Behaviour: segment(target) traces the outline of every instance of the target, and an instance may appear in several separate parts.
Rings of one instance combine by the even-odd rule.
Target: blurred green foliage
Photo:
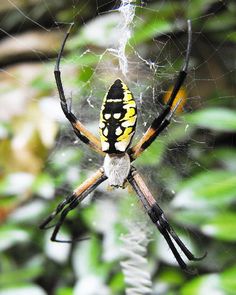
[[[194,295],[215,294],[236,295],[236,214],[235,207],[236,185],[236,132],[235,61],[235,22],[236,4],[232,1],[154,1],[145,7],[137,8],[133,26],[133,32],[127,48],[131,69],[128,79],[139,104],[139,137],[161,108],[161,97],[174,82],[174,78],[182,63],[186,46],[186,19],[192,19],[193,29],[193,49],[191,55],[189,76],[185,85],[189,97],[184,113],[177,116],[168,128],[137,161],[137,165],[173,226],[193,252],[200,255],[207,251],[206,259],[191,265],[198,270],[197,275],[191,275],[180,270],[162,238],[145,215],[134,194],[128,191],[107,191],[105,186],[101,186],[80,207],[69,215],[60,235],[66,238],[81,238],[89,236],[89,240],[73,244],[55,244],[50,241],[51,230],[45,232],[38,230],[38,224],[51,213],[60,201],[102,164],[102,159],[74,140],[73,133],[61,116],[53,76],[54,59],[41,60],[35,74],[30,67],[28,75],[22,76],[6,67],[1,74],[12,75],[15,80],[8,80],[1,89],[2,98],[10,93],[12,100],[17,99],[20,90],[25,89],[24,95],[30,93],[28,101],[10,113],[0,124],[0,194],[0,217],[1,221],[0,234],[0,294],[25,294],[88,295],[125,294],[125,279],[120,266],[121,257],[119,251],[122,246],[120,236],[129,232],[128,222],[141,222],[151,230],[147,256],[153,283],[153,294],[173,294]],[[85,2],[77,7],[74,2],[67,6],[61,3],[57,8],[42,6],[59,21],[78,21],[78,14],[86,16],[87,22],[76,27],[66,47],[68,56],[62,61],[63,82],[69,96],[74,91],[73,101],[78,114],[91,130],[97,132],[97,125],[102,98],[110,82],[116,76],[118,65],[117,58],[109,52],[104,53],[110,45],[109,38],[117,24],[117,19],[101,13],[98,18],[92,18],[89,12],[90,3]],[[88,33],[98,27],[101,32],[92,38]],[[95,287],[95,293],[88,293],[84,286]],[[158,65],[152,69],[145,63],[144,59]],[[137,59],[138,51],[144,60]],[[15,148],[17,142],[21,142],[20,148]],[[143,95],[141,104],[140,88]],[[39,17],[39,22],[43,24],[43,19]],[[23,68],[21,75],[27,71]]]

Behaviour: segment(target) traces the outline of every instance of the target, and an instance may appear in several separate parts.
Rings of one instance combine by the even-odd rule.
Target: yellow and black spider
[[[163,212],[141,177],[137,171],[131,163],[146,150],[156,138],[168,125],[177,106],[173,107],[175,99],[181,86],[186,78],[191,46],[191,24],[188,20],[188,43],[184,65],[182,69],[179,73],[169,99],[162,111],[154,120],[149,128],[136,145],[130,147],[131,141],[135,131],[137,115],[136,103],[131,92],[121,79],[117,79],[110,88],[105,97],[101,108],[99,130],[100,136],[100,140],[87,130],[71,111],[71,100],[68,105],[65,96],[61,79],[60,62],[66,41],[70,33],[72,24],[67,32],[58,55],[55,67],[54,73],[60,99],[61,106],[66,118],[70,121],[75,133],[81,141],[100,154],[104,156],[104,165],[95,173],[74,190],[73,194],[69,196],[60,203],[55,210],[40,226],[41,229],[46,229],[53,226],[48,224],[54,219],[57,214],[61,213],[59,220],[55,225],[51,238],[52,241],[61,242],[73,242],[57,239],[58,232],[68,213],[72,210],[90,193],[99,185],[107,179],[110,186],[124,188],[124,184],[128,182],[133,188],[143,205],[147,213],[160,232],[164,237],[182,270],[188,268],[174,245],[174,241],[189,260],[200,260],[205,256],[197,258],[189,251],[170,225]]]

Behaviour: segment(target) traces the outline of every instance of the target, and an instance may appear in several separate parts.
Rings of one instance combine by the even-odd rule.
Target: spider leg
[[[64,209],[61,213],[59,221],[58,220],[57,224],[56,224],[51,237],[51,241],[63,243],[71,243],[76,240],[64,240],[58,239],[56,238],[59,231],[68,213],[72,210],[77,207],[77,206],[82,200],[85,196],[80,195],[81,199],[80,200],[76,199],[72,202],[70,203],[68,207]],[[82,239],[76,239],[77,241]]]
[[[103,174],[100,178],[98,178],[96,182],[92,182],[90,187],[89,187],[79,195],[78,195],[76,199],[75,199],[69,204],[67,208],[64,209],[61,213],[59,220],[55,226],[51,237],[51,241],[63,243],[72,243],[76,241],[80,241],[88,238],[79,239],[67,240],[62,240],[57,238],[58,233],[68,213],[72,210],[77,207],[80,202],[90,193],[100,184],[105,180],[108,178]]]
[[[69,196],[59,204],[53,212],[40,224],[39,228],[42,229],[47,229],[55,226],[55,224],[53,225],[48,225],[65,207],[67,205],[69,206],[66,208],[70,208],[70,206],[74,206],[72,204],[81,202],[83,199],[101,183],[107,178],[104,174],[103,168],[100,168],[98,171],[82,183],[79,187],[74,190],[73,194]]]
[[[205,254],[201,257],[195,257],[184,244],[178,236],[170,225],[164,214],[163,210],[159,206],[149,190],[143,180],[134,167],[132,167],[131,172],[128,178],[129,182],[138,196],[149,216],[158,229],[165,239],[169,246],[176,260],[181,268],[186,270],[187,266],[174,245],[173,240],[175,241],[178,246],[189,260],[201,260],[207,255]]]
[[[61,78],[60,63],[61,59],[67,39],[68,39],[70,32],[74,24],[72,23],[69,28],[62,43],[60,50],[58,54],[54,71],[54,74],[59,95],[60,99],[61,107],[67,119],[68,119],[72,126],[75,133],[81,141],[90,146],[92,149],[101,154],[104,155],[104,154],[101,149],[101,145],[100,140],[89,131],[85,128],[85,127],[76,117],[72,112],[71,109],[71,97],[68,103],[64,93],[64,91]]]
[[[72,202],[73,202],[76,197],[76,196],[73,192],[73,194],[69,196],[61,202],[58,205],[54,211],[39,225],[39,228],[45,230],[51,228],[55,226],[55,224],[51,225],[47,225],[56,217],[57,214],[61,212],[66,205]]]
[[[167,103],[164,107],[162,111],[157,118],[155,118],[151,125],[136,145],[131,148],[128,152],[130,155],[132,160],[135,160],[156,138],[168,125],[173,114],[175,110],[172,111],[172,107],[175,99],[181,87],[184,82],[187,75],[190,53],[192,42],[192,35],[191,22],[192,21],[188,20],[188,43],[186,53],[185,61],[183,67],[180,71],[178,75],[174,86],[169,99]]]
[[[203,256],[199,257],[196,257],[191,253],[178,236],[174,230],[170,225],[168,222],[168,221],[164,215],[164,213],[157,203],[155,203],[152,207],[150,211],[148,213],[153,222],[156,223],[159,230],[163,228],[167,229],[166,230],[174,240],[183,252],[188,259],[191,260],[198,261],[203,259],[206,255],[206,252]]]

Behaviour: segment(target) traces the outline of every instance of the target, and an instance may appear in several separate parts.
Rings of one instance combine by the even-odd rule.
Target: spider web
[[[133,1],[123,0],[123,4],[118,1],[89,1],[69,0],[66,6],[71,8],[69,21],[79,25],[80,33],[78,39],[72,34],[67,44],[69,54],[63,58],[61,68],[66,96],[73,95],[73,109],[83,123],[97,135],[100,108],[104,95],[109,87],[117,77],[121,77],[126,83],[135,96],[138,107],[138,124],[134,142],[136,142],[160,111],[163,104],[161,98],[174,83],[174,79],[182,67],[187,45],[186,25],[177,14],[173,22],[173,28],[178,28],[174,34],[162,32],[156,34],[147,46],[144,42],[136,46],[135,42],[130,45],[129,40],[135,33],[136,28],[141,22],[145,23],[143,19],[149,12],[157,14],[156,19],[163,18],[159,13],[165,7],[170,7],[174,10],[174,4],[169,0],[153,1]],[[12,48],[24,47],[30,57],[25,58],[23,53],[20,57],[24,63],[29,60],[42,65],[48,69],[50,64],[51,80],[53,84],[53,66],[58,49],[52,49],[49,55],[45,48],[39,46],[35,48],[22,37],[22,33],[36,32],[41,34],[38,37],[55,32],[59,33],[62,41],[67,23],[60,20],[68,19],[63,13],[63,4],[59,5],[57,14],[53,6],[45,0],[39,1],[28,1],[33,4],[28,7],[22,7],[16,0],[7,0],[5,6],[12,9],[0,20],[0,28],[2,40],[12,42]],[[227,64],[223,71],[212,66],[214,59],[221,51],[221,44],[216,46],[204,32],[208,17],[218,18],[217,14],[206,11],[204,15],[192,19],[193,23],[203,19],[203,25],[198,27],[198,31],[193,31],[193,50],[190,62],[190,70],[185,85],[188,97],[185,111],[190,112],[196,108],[201,108],[205,103],[204,99],[208,93],[203,87],[213,89],[218,95],[212,98],[212,103],[217,100],[231,99],[220,92],[221,85],[231,72],[231,66]],[[158,165],[152,169],[142,168],[142,163],[138,166],[151,188],[151,191],[155,192],[159,199],[172,198],[178,179],[188,174],[189,166],[193,164],[202,169],[208,169],[202,166],[189,151],[188,145],[201,146],[202,152],[214,149],[214,141],[209,141],[207,134],[195,135],[189,134],[187,144],[175,139],[172,132],[167,130],[160,142],[165,141],[165,137],[173,137],[171,144],[166,146],[166,152],[157,164],[175,167],[176,172],[172,174],[167,173],[159,174]],[[67,178],[71,184],[77,183],[82,169],[93,171],[102,165],[101,159],[95,155],[76,141],[65,120],[60,114],[56,89],[53,94],[45,99],[45,107],[55,107],[56,116],[51,115],[51,110],[45,111],[56,120],[68,127],[62,128],[52,152],[47,158],[44,166],[53,165],[55,161],[55,155],[66,162],[71,150],[64,147],[86,149],[85,155],[79,166],[75,161],[67,171]],[[20,87],[25,88],[25,78],[12,71],[10,67],[18,59],[12,56],[2,62],[1,71],[7,78],[13,79]],[[179,127],[187,133],[189,126],[180,116],[175,116],[172,125]],[[196,53],[198,43],[206,43],[206,52],[199,58]],[[17,27],[6,21],[8,17],[13,15],[20,20]],[[92,5],[96,5],[93,16],[83,12]],[[81,72],[80,77],[83,82],[78,81],[78,88],[75,82],[77,71]],[[191,9],[191,1],[183,1],[183,6],[187,7],[186,11]],[[87,59],[90,63],[94,58],[97,62],[90,67],[86,63]],[[14,108],[10,105],[5,108],[5,112],[12,112],[9,108]],[[64,193],[70,192],[68,188],[63,188]],[[33,94],[30,100],[37,101]],[[120,195],[119,190],[116,194],[113,190],[113,195]],[[102,193],[106,194],[104,186]]]
[[[70,0],[72,18],[71,22],[78,22],[87,27],[87,31],[92,30],[97,26],[98,30],[97,40],[94,40],[95,46],[102,42],[101,47],[105,47],[104,51],[93,50],[93,48],[85,49],[81,52],[77,52],[72,58],[65,58],[63,64],[62,73],[65,67],[72,68],[76,61],[87,55],[93,55],[98,58],[98,62],[90,78],[85,81],[84,85],[79,89],[72,87],[70,83],[64,85],[67,96],[73,95],[74,108],[76,111],[76,102],[83,97],[86,101],[83,100],[82,104],[84,109],[92,109],[88,113],[84,112],[80,115],[81,121],[88,123],[93,120],[95,125],[98,120],[101,102],[104,95],[108,88],[117,76],[124,78],[135,96],[137,101],[139,110],[138,129],[144,131],[148,125],[161,109],[161,103],[158,98],[166,92],[169,86],[173,85],[175,77],[181,67],[181,63],[178,59],[182,56],[182,62],[185,54],[187,34],[179,40],[173,36],[161,33],[159,38],[153,39],[151,50],[147,53],[145,46],[140,45],[136,48],[132,47],[132,53],[127,52],[126,47],[129,38],[135,29],[135,24],[142,19],[142,14],[153,9],[151,5],[154,1],[124,1],[122,6],[119,1],[96,1],[96,13],[94,13],[94,19],[88,21],[81,16],[83,11],[90,5],[90,1],[83,1]],[[14,41],[16,45],[22,45],[24,41],[17,34],[24,30],[27,26],[45,32],[52,32],[55,28],[63,33],[66,25],[58,23],[58,17],[49,4],[45,1],[39,1],[37,6],[33,6],[26,11],[18,5],[12,0],[6,0],[6,6],[11,6],[18,17],[21,18],[20,26],[11,33],[12,28],[8,29],[1,26],[2,36],[6,36]],[[222,76],[215,77],[211,67],[211,59],[221,48],[214,48],[214,44],[210,44],[208,38],[199,31],[193,33],[194,44],[196,44],[201,36],[209,46],[212,49],[208,56],[203,59],[202,63],[194,64],[190,67],[190,72],[185,86],[188,91],[188,97],[189,107],[193,108],[195,104],[198,106],[204,103],[198,86],[200,81],[210,82],[213,88],[217,90],[219,86],[217,82]],[[102,24],[95,20],[104,15],[107,19],[108,24],[111,19],[118,25],[105,36],[107,40],[99,34],[103,31]],[[32,59],[39,59],[43,63],[55,60],[48,57],[43,51],[37,50],[32,50],[33,55]],[[38,7],[43,8],[47,12],[48,20],[45,24],[39,19],[35,17]],[[209,75],[205,78],[197,74],[204,65],[209,71]],[[179,29],[180,33],[185,30],[185,24],[179,23],[176,16],[175,24]],[[159,1],[159,9],[165,6],[171,5],[171,1]],[[135,15],[135,11],[136,7],[142,7],[142,13]],[[210,16],[207,14],[202,16],[203,19]],[[1,70],[8,74],[7,70],[3,68]],[[17,77],[20,82],[25,83],[22,79]],[[119,31],[118,38],[114,38]],[[223,76],[229,75],[226,71]],[[31,51],[30,44],[27,49]],[[136,139],[141,135],[137,133]],[[157,18],[160,17],[157,10]],[[175,65],[178,60],[179,66]],[[57,54],[56,49],[53,55]]]

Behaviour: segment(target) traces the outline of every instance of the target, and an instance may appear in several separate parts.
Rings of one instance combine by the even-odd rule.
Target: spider
[[[136,103],[130,90],[121,79],[117,79],[109,89],[103,101],[100,116],[99,132],[100,136],[100,140],[86,129],[77,118],[71,109],[71,100],[66,99],[61,79],[60,62],[68,36],[69,36],[73,24],[71,24],[69,29],[66,33],[57,58],[54,71],[55,79],[59,94],[61,107],[66,117],[71,124],[75,133],[81,141],[98,153],[104,156],[104,165],[74,190],[72,194],[65,198],[48,217],[41,223],[40,228],[43,229],[54,227],[51,240],[57,242],[71,243],[71,240],[61,240],[57,238],[58,233],[68,213],[79,205],[84,198],[99,186],[103,182],[107,179],[110,186],[123,188],[126,183],[130,184],[137,195],[149,217],[156,226],[165,239],[179,265],[183,270],[188,267],[175,246],[176,243],[188,260],[202,260],[205,256],[199,257],[195,257],[184,244],[170,225],[163,212],[140,175],[131,163],[142,154],[169,124],[178,104],[174,106],[174,101],[187,75],[191,43],[192,30],[190,20],[188,20],[188,42],[184,64],[178,75],[169,99],[161,112],[154,120],[146,132],[134,146],[130,147],[131,142],[135,131],[137,115]],[[59,221],[55,225],[50,225],[50,222],[60,213]]]

